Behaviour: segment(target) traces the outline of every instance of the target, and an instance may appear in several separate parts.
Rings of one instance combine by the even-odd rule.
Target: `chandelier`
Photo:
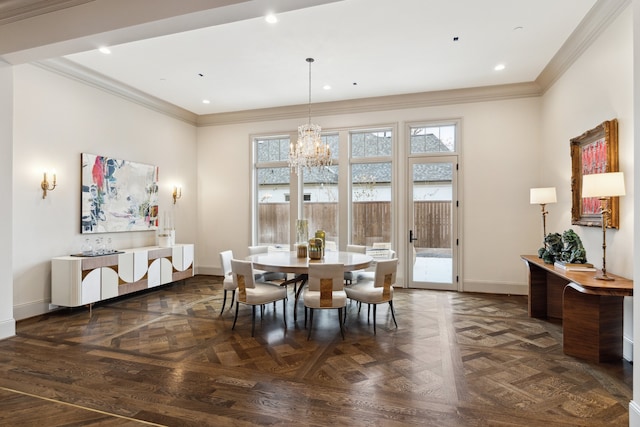
[[[312,58],[305,58],[309,65],[309,91],[308,114],[308,123],[298,127],[298,139],[296,144],[291,143],[290,146],[288,163],[290,168],[295,171],[299,175],[301,170],[306,167],[308,169],[326,166],[330,166],[332,162],[330,149],[328,144],[323,143],[321,136],[321,126],[311,123],[311,65],[315,60]]]

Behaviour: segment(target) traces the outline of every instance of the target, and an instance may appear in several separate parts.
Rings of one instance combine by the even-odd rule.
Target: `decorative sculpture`
[[[563,233],[562,238],[564,245],[561,256],[561,261],[567,263],[583,264],[587,262],[586,252],[579,236],[571,229],[569,229]]]
[[[564,263],[568,263],[583,264],[587,263],[586,252],[579,236],[571,229],[565,231],[561,236],[559,233],[548,233],[544,240],[544,246],[538,250],[538,255],[546,264],[552,264],[558,261]]]

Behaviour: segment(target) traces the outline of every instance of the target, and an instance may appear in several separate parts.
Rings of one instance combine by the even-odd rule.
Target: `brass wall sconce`
[[[530,204],[539,204],[541,207],[541,211],[543,223],[543,242],[545,241],[546,235],[546,215],[549,213],[545,209],[546,204],[553,203],[557,203],[556,191],[556,187],[549,187],[545,188],[530,188]]]
[[[181,198],[182,194],[182,189],[180,188],[182,187],[174,186],[172,194],[173,202],[175,204],[176,204],[177,199]]]
[[[47,178],[47,172],[44,172],[43,176],[43,180],[41,183],[41,188],[43,192],[42,198],[45,199],[48,191],[53,191],[56,187],[57,184],[56,179],[56,174],[55,172],[51,173],[53,174],[53,178],[52,183],[49,182]]]
[[[596,197],[600,200],[602,220],[602,233],[603,239],[602,248],[603,252],[602,267],[602,274],[595,275],[595,279],[609,281],[616,280],[606,274],[606,229],[609,224],[611,211],[609,204],[611,198],[625,195],[624,177],[622,172],[610,172],[608,173],[599,173],[583,175],[582,188],[582,198]]]

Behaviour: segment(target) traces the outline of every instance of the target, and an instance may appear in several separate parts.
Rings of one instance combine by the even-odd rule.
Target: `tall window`
[[[339,247],[338,212],[338,180],[339,176],[338,171],[339,134],[328,134],[322,136],[323,143],[328,144],[332,154],[332,165],[321,168],[314,168],[310,170],[303,169],[304,217],[308,222],[310,238],[318,230],[325,230],[325,239],[331,246],[335,243],[336,248]]]
[[[290,205],[289,201],[290,185],[290,170],[287,165],[290,137],[272,137],[268,138],[254,138],[256,178],[256,203],[255,222],[257,241],[257,245],[288,245],[290,240],[289,231]]]
[[[350,132],[351,166],[351,243],[356,244],[370,246],[381,243],[386,244],[392,241],[392,226],[391,213],[392,191],[392,150],[393,144],[392,131],[388,129]]]

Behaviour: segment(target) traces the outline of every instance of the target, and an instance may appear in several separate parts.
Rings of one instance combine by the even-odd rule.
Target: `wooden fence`
[[[414,203],[414,215],[418,239],[415,244],[417,247],[434,248],[450,248],[451,230],[451,202],[441,201],[419,201]],[[391,242],[391,202],[374,202],[353,202],[352,243],[370,246],[376,242]],[[289,203],[265,203],[259,205],[259,244],[285,244],[289,242]],[[337,236],[330,230],[337,230],[337,203],[304,203],[304,216],[309,222],[309,235],[312,236],[315,230],[321,228],[327,231],[326,239],[337,241]],[[291,236],[291,241],[295,240],[295,236]]]

